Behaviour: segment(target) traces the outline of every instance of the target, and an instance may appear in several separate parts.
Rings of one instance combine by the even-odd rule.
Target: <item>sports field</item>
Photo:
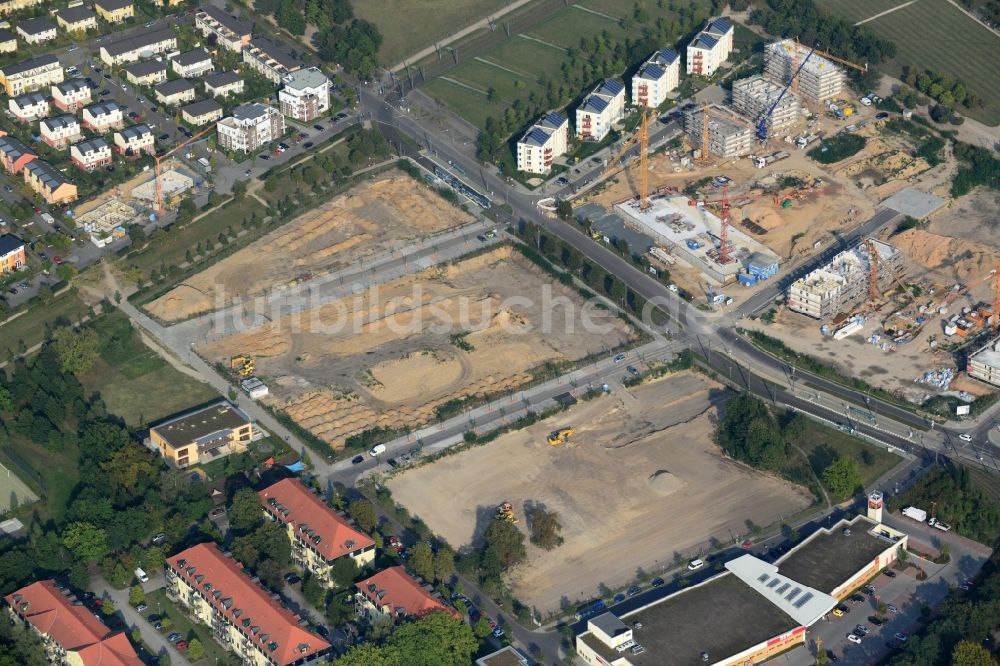
[[[520,31],[514,30],[510,37],[423,85],[421,89],[474,124],[481,126],[487,117],[500,115],[517,100],[527,100],[532,93],[541,96],[545,91],[542,82],[549,79],[557,86],[563,85],[561,66],[569,60],[567,50],[579,48],[581,38],[591,39],[603,35],[614,41],[642,38],[645,23],[633,20],[633,12],[637,3],[648,13],[648,22],[654,22],[661,18],[669,23],[678,21],[678,14],[668,8],[674,3],[637,2],[633,0],[586,0],[560,9],[543,21],[523,25]],[[705,0],[695,0],[686,4],[685,11],[698,17],[698,23],[708,16],[709,7]],[[455,46],[461,54],[465,45],[460,42]],[[427,65],[437,60],[435,56],[421,63]],[[494,92],[493,99],[488,99],[487,92],[492,88]],[[471,36],[467,42],[473,49],[475,40]],[[528,16],[525,7],[522,16]],[[586,92],[573,90],[574,94]]]
[[[5,512],[12,509],[38,500],[38,496],[9,468],[0,463],[0,512]]]
[[[962,113],[992,126],[1000,125],[1000,37],[946,0],[920,0],[907,4],[906,0],[818,0],[818,4],[831,12],[856,22],[864,20],[896,7],[900,8],[863,24],[880,36],[891,40],[897,45],[897,56],[886,71],[899,76],[903,65],[912,65],[922,69],[932,69],[952,79],[961,79],[969,91],[979,96],[984,102],[983,108],[975,110],[959,109]]]

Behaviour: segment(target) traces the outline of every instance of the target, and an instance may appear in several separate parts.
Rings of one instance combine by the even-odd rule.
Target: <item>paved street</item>
[[[168,654],[172,665],[187,665],[191,662],[182,653],[148,622],[145,616],[155,611],[151,608],[143,614],[138,613],[128,602],[129,589],[119,590],[114,588],[101,577],[97,576],[91,580],[91,589],[98,597],[112,599],[116,608],[121,614],[130,629],[138,628],[142,635],[143,642],[153,651],[157,654]],[[149,583],[143,585],[144,590],[149,591],[162,588],[165,582],[162,572],[150,578]]]

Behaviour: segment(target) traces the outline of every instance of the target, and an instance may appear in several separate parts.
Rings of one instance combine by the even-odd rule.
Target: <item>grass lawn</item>
[[[959,107],[959,112],[993,126],[1000,124],[1000,37],[946,1],[928,2],[923,0],[864,24],[880,36],[892,40],[897,46],[897,56],[886,70],[898,76],[903,66],[908,64],[923,69],[933,69],[951,79],[961,79],[969,91],[983,99],[983,108],[972,111]],[[885,10],[882,1],[872,3],[865,0],[820,0],[820,5],[832,12],[853,18],[863,11],[867,17]],[[901,3],[887,2],[889,7]]]
[[[572,6],[554,15],[548,20],[527,31],[528,35],[565,48],[574,48],[579,46],[580,38],[584,36],[588,37],[607,31],[614,38],[618,38],[626,34],[618,22],[576,7]]]
[[[858,461],[862,483],[866,486],[887,472],[901,460],[899,456],[877,447],[861,439],[806,418],[807,426],[801,435],[793,439],[793,443],[805,453],[815,474],[822,479],[823,470],[837,457],[850,457]],[[797,457],[801,461],[801,455],[789,458],[790,462]]]
[[[0,358],[6,359],[10,352],[17,353],[23,340],[24,348],[29,348],[41,341],[46,335],[48,329],[60,322],[76,322],[89,313],[89,309],[77,295],[75,289],[71,289],[44,305],[36,298],[33,305],[23,314],[0,326]]]
[[[440,102],[444,104],[478,127],[482,127],[488,117],[494,115],[503,109],[501,105],[488,102],[485,96],[448,81],[438,78],[421,87],[422,90]]]
[[[24,438],[18,438],[16,446],[3,449],[0,453],[0,461],[14,472],[34,490],[40,492],[44,501],[30,505],[29,514],[37,510],[43,522],[50,519],[57,521],[62,520],[69,504],[73,491],[79,480],[78,470],[80,453],[75,443],[66,444],[62,451],[55,452]]]
[[[422,49],[486,17],[509,4],[509,0],[384,0],[377,2],[354,0],[354,12],[357,17],[370,21],[377,26],[383,37],[383,43],[379,53],[380,62],[384,65],[392,66]]]
[[[139,428],[149,423],[220,396],[212,387],[176,370],[172,365],[143,343],[137,334],[131,339],[129,359],[120,365],[109,364],[106,360],[99,358],[92,368],[81,380],[88,392],[99,392],[107,407],[109,412],[122,417],[130,427]]]
[[[206,625],[193,623],[174,603],[167,598],[164,589],[159,589],[146,594],[146,602],[150,608],[149,612],[170,618],[171,626],[160,632],[166,636],[173,632],[181,633],[182,639],[189,642],[193,638],[198,638],[205,649],[205,655],[199,660],[191,663],[196,664],[219,664],[225,666],[238,666],[240,661],[234,654],[224,650],[221,645],[214,640],[211,630]]]
[[[861,21],[898,6],[905,1],[895,0],[817,0],[818,5],[853,22]]]

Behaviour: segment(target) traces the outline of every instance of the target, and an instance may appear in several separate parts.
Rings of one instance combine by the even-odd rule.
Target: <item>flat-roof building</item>
[[[842,67],[815,53],[806,62],[806,58],[811,50],[792,39],[786,39],[766,45],[765,50],[765,76],[782,86],[786,85],[801,65],[796,84],[797,94],[807,102],[817,104],[838,96],[842,93],[845,83],[845,73]]]
[[[1000,338],[991,341],[969,356],[967,366],[967,373],[972,377],[996,386],[1000,386]]]
[[[601,141],[610,131],[614,123],[621,121],[624,116],[625,106],[625,86],[619,81],[612,79],[606,79],[593,90],[590,94],[586,96],[576,110],[575,119],[575,129],[577,139],[585,141]]]
[[[220,149],[248,153],[279,139],[285,132],[284,118],[278,110],[258,102],[237,106],[233,111],[233,115],[218,122],[217,127],[218,144]]]
[[[758,75],[732,82],[732,106],[734,110],[753,121],[755,125],[770,109],[771,113],[766,122],[767,135],[771,137],[785,133],[802,122],[804,118],[798,97],[790,89],[782,95],[783,87]]]
[[[280,110],[282,114],[300,122],[310,122],[330,110],[330,81],[322,71],[315,67],[297,70],[283,79],[283,86],[278,95]]]
[[[151,427],[149,433],[152,444],[158,448],[163,458],[178,467],[184,467],[200,462],[208,461],[231,454],[244,451],[252,438],[253,422],[244,412],[225,399],[221,399],[205,406],[166,419]]]
[[[843,520],[828,529],[821,528],[772,565],[748,553],[726,563],[726,571],[619,617],[612,611],[588,619],[586,629],[576,636],[577,653],[585,662],[597,666],[665,666],[699,664],[730,666],[762,662],[805,641],[808,628],[827,615],[841,599],[895,561],[899,550],[905,546],[907,536],[861,515],[851,521]]]
[[[211,57],[204,49],[197,48],[179,54],[170,60],[171,66],[174,72],[183,77],[198,77],[204,74],[211,72],[214,68]]]
[[[787,292],[786,302],[789,309],[817,319],[831,318],[856,306],[869,295],[871,260],[867,243],[861,243],[854,248],[840,252],[827,264],[810,272],[792,283]],[[903,255],[897,248],[881,241],[873,240],[878,251],[877,266],[877,280],[880,293],[889,288],[903,267]]]
[[[181,605],[200,622],[212,629],[213,636],[228,650],[232,651],[246,664],[257,666],[305,666],[327,661],[332,648],[328,642],[304,628],[308,624],[285,607],[243,569],[242,565],[213,543],[203,543],[187,549],[167,559],[165,566],[168,597]]]
[[[292,545],[292,558],[294,562],[313,575],[320,584],[330,588],[337,584],[330,574],[333,563],[343,557],[350,557],[360,569],[372,563],[375,556],[375,542],[371,537],[352,525],[350,521],[331,507],[296,478],[288,478],[280,481],[258,492],[265,516],[285,526]]]
[[[285,48],[266,38],[262,37],[252,39],[242,52],[244,62],[277,85],[281,80],[302,67],[302,62]]]
[[[755,134],[752,126],[722,106],[713,104],[706,107],[694,107],[683,112],[684,128],[692,143],[701,151],[704,137],[703,129],[707,118],[708,130],[708,152],[719,157],[728,158],[740,157],[753,152],[755,144]]]
[[[517,143],[517,170],[528,173],[547,174],[551,169],[554,159],[566,153],[569,145],[569,123],[566,117],[553,111],[542,116],[525,134]]]

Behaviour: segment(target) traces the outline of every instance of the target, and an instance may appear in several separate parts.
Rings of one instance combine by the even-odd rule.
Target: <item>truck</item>
[[[369,449],[369,454],[372,458],[382,454],[386,452],[386,444],[378,444]]]
[[[951,529],[949,525],[933,517],[931,517],[927,522],[929,526],[933,527],[941,531],[947,532]]]
[[[907,517],[919,522],[925,522],[927,519],[927,511],[911,506],[903,509],[902,514]]]
[[[208,159],[203,157],[198,159],[198,162],[206,172],[206,173],[211,171],[211,165]]]
[[[804,149],[812,143],[821,137],[820,132],[815,134],[807,135],[800,136],[796,138],[796,144],[799,149]]]

